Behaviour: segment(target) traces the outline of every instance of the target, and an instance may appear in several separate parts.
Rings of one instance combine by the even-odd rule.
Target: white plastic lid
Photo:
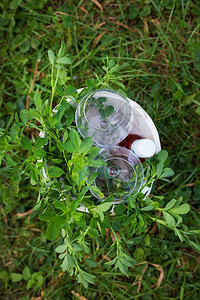
[[[152,140],[148,139],[141,139],[134,141],[131,146],[131,149],[138,157],[143,158],[147,158],[151,157],[155,154],[156,150],[156,148],[155,144]]]

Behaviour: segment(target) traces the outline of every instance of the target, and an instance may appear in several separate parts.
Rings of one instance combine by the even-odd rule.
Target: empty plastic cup
[[[90,92],[81,100],[77,107],[75,116],[76,124],[80,133],[84,137],[91,137],[94,144],[98,145],[100,147],[107,147],[115,145],[124,139],[129,133],[133,127],[134,117],[133,109],[128,99],[112,90],[103,89]]]
[[[139,191],[143,184],[143,180],[144,174],[142,165],[140,161],[136,155],[132,151],[122,147],[116,146],[109,148],[103,148],[99,153],[96,159],[101,159],[105,163],[101,166],[96,168],[91,166],[88,171],[88,178],[96,172],[96,177],[93,184],[100,189],[100,191],[104,194],[104,198],[100,198],[98,194],[92,190],[93,195],[101,200],[102,200],[111,195],[113,195],[115,200],[122,201],[131,194],[136,195]]]

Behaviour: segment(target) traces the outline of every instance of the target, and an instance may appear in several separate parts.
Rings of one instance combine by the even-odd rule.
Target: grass
[[[94,72],[101,74],[102,59],[113,58],[120,64],[126,63],[130,64],[121,73],[129,97],[137,102],[147,111],[154,121],[160,134],[162,147],[169,152],[175,175],[170,184],[160,182],[153,188],[156,195],[165,195],[168,200],[182,196],[192,207],[191,213],[185,217],[185,221],[190,228],[195,229],[199,227],[200,221],[198,208],[200,187],[198,166],[199,158],[199,80],[200,66],[199,57],[200,49],[199,34],[200,8],[198,2],[178,0],[117,2],[104,1],[97,5],[92,1],[18,1],[0,3],[1,59],[0,128],[10,128],[15,112],[25,108],[28,94],[30,94],[29,106],[33,103],[34,92],[38,87],[43,90],[43,96],[47,98],[51,83],[50,66],[47,62],[47,50],[51,48],[57,53],[61,40],[65,41],[68,52],[73,62],[68,73],[63,71],[59,79],[62,83],[73,84],[76,88],[84,86],[85,80],[93,77]],[[46,240],[44,233],[46,224],[39,221],[35,213],[23,214],[32,208],[37,198],[37,187],[28,186],[25,179],[18,189],[12,185],[5,167],[0,168],[1,229],[1,270],[7,272],[6,278],[1,280],[0,299],[77,299],[75,292],[89,299],[200,299],[199,278],[199,257],[197,252],[174,237],[170,231],[159,228],[149,228],[150,243],[145,238],[146,234],[138,237],[136,245],[130,246],[129,252],[140,262],[148,262],[132,268],[128,279],[112,270],[104,267],[111,237],[106,238],[104,246],[95,244],[91,239],[90,244],[99,263],[91,268],[91,272],[97,276],[94,286],[90,286],[86,291],[70,277],[62,273],[54,250],[59,241],[53,243]],[[32,273],[40,272],[44,281],[39,288],[35,282],[27,291],[27,281],[23,279],[18,282],[13,282],[12,273],[21,274],[27,265]],[[33,76],[38,59],[40,59],[37,70],[32,91],[29,90],[33,81]],[[156,282],[163,271],[165,275],[160,285]],[[159,265],[160,270],[152,264]],[[197,242],[195,235],[193,240]]]

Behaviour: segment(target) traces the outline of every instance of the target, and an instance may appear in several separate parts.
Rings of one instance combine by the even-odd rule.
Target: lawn
[[[5,133],[12,134],[12,127],[17,113],[34,106],[36,90],[42,91],[42,101],[50,100],[52,81],[51,72],[52,68],[48,53],[49,48],[57,55],[62,43],[72,63],[61,69],[58,78],[59,86],[72,86],[77,89],[86,86],[87,82],[104,75],[103,65],[109,60],[123,67],[119,73],[121,85],[112,87],[124,90],[127,96],[142,106],[152,118],[159,132],[162,148],[169,152],[168,164],[175,174],[170,178],[169,182],[158,180],[152,189],[152,195],[161,199],[162,208],[173,199],[183,198],[182,203],[190,204],[190,212],[182,216],[185,224],[184,231],[190,230],[189,239],[184,238],[182,243],[171,229],[154,222],[143,231],[138,230],[131,237],[132,242],[127,248],[128,253],[137,262],[128,270],[128,277],[105,263],[110,261],[109,247],[116,238],[109,229],[103,238],[98,240],[88,236],[87,241],[90,248],[90,255],[85,255],[85,270],[95,276],[94,284],[89,284],[87,289],[60,267],[61,263],[55,248],[62,243],[61,234],[56,240],[50,241],[45,235],[47,224],[38,218],[39,210],[33,209],[38,198],[39,188],[35,183],[31,184],[27,176],[23,176],[20,183],[11,176],[10,170],[14,161],[27,155],[25,150],[8,149],[6,158],[2,158],[4,141],[0,140],[0,207],[1,213],[0,232],[1,251],[0,278],[0,298],[12,300],[38,299],[36,300],[93,299],[174,299],[187,300],[200,298],[200,261],[199,228],[200,224],[199,207],[200,184],[199,173],[200,128],[199,124],[200,106],[200,41],[199,37],[200,17],[200,1],[190,0],[175,0],[83,1],[14,0],[10,1],[3,0],[0,4],[1,77],[0,86],[0,138]],[[38,131],[27,127],[24,132],[25,136],[33,140]],[[59,90],[54,99],[53,106],[57,105]]]

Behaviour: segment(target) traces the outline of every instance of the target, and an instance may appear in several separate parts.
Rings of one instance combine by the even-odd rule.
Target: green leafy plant
[[[22,281],[22,280],[27,281],[27,285],[26,287],[28,291],[31,287],[39,288],[42,286],[43,282],[43,277],[41,272],[35,272],[31,274],[31,272],[28,266],[27,266],[23,269],[23,273],[9,273],[6,271],[5,270],[0,272],[0,279],[4,279],[3,280],[7,285],[10,280],[14,283],[16,283]]]
[[[153,222],[171,229],[178,236],[181,241],[188,241],[195,249],[199,251],[197,244],[189,240],[189,235],[196,232],[188,230],[182,223],[182,216],[189,211],[189,204],[181,204],[182,198],[176,199],[165,199],[161,196],[152,196],[145,197],[141,190],[136,196],[129,195],[127,203],[113,206],[113,196],[107,197],[100,204],[91,192],[98,194],[101,199],[104,195],[94,184],[96,173],[89,178],[86,177],[88,167],[98,167],[103,165],[103,160],[95,160],[100,148],[93,146],[91,138],[82,139],[77,130],[74,120],[75,110],[74,103],[78,103],[83,96],[91,90],[103,87],[113,87],[119,89],[124,89],[120,72],[126,65],[119,66],[112,60],[107,59],[103,68],[105,73],[100,76],[95,73],[96,79],[86,80],[86,86],[81,93],[77,93],[73,86],[58,83],[61,70],[65,69],[64,65],[70,65],[72,62],[66,54],[63,44],[56,56],[52,50],[47,51],[51,67],[51,83],[52,89],[49,99],[43,99],[42,91],[36,89],[33,100],[34,104],[27,110],[21,110],[19,114],[15,112],[15,122],[9,131],[3,129],[0,133],[0,162],[6,166],[12,177],[13,182],[18,186],[22,177],[30,180],[31,185],[39,187],[39,194],[34,210],[40,213],[39,219],[47,223],[46,236],[48,240],[55,240],[62,233],[63,243],[55,249],[62,261],[61,266],[63,272],[68,271],[71,276],[74,275],[86,289],[89,283],[94,283],[95,276],[85,271],[85,264],[92,253],[88,239],[89,237],[99,242],[108,230],[113,236],[113,243],[107,253],[111,260],[105,264],[109,269],[110,265],[128,277],[128,269],[134,266],[136,262],[127,252],[126,245],[135,244],[134,235],[146,233]],[[145,173],[145,186],[149,187],[158,179],[167,182],[174,173],[169,166],[168,151],[162,150],[159,154],[144,163]],[[29,274],[28,269],[22,274],[12,274],[11,279],[16,282],[22,279],[27,280],[27,290],[33,285],[39,286],[42,281],[39,273]],[[111,107],[106,111],[100,106],[101,114],[105,117],[113,113]],[[27,129],[37,133],[30,138],[27,134]],[[24,155],[15,156],[19,148],[24,150]],[[55,109],[52,108],[55,102]]]

